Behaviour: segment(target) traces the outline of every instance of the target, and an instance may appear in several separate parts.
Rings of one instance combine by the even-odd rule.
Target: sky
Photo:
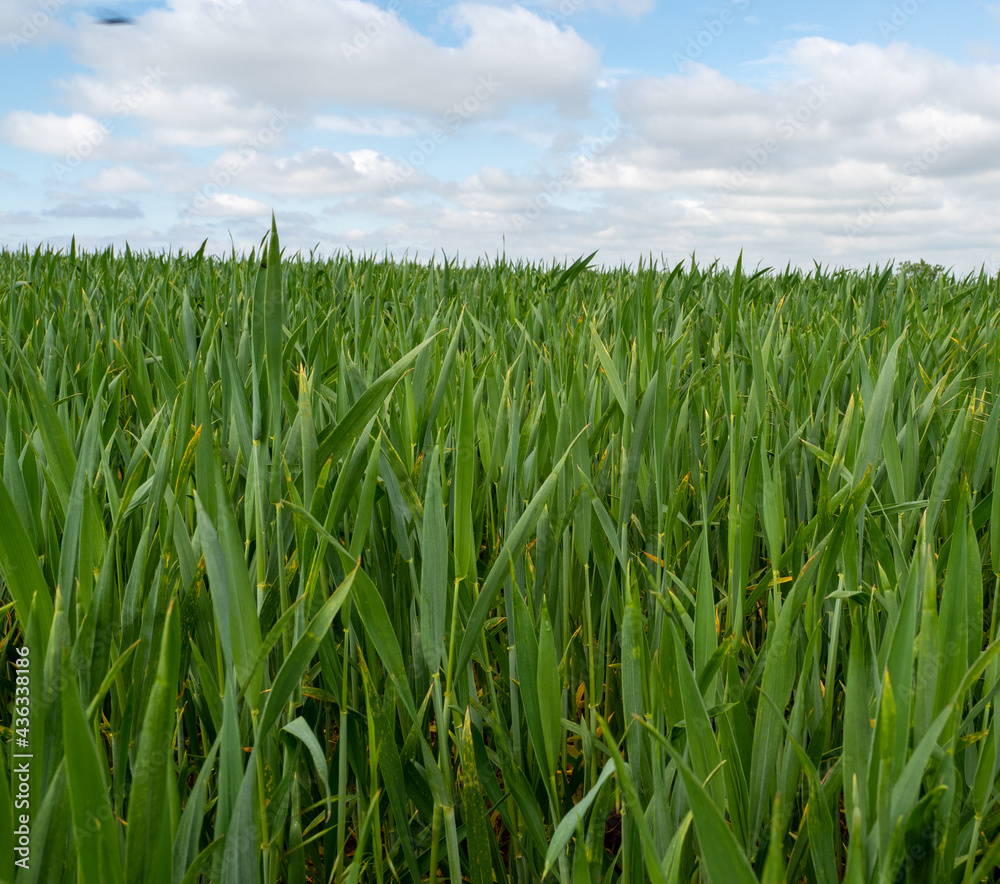
[[[519,3],[434,0],[108,0],[108,5],[62,0],[0,0],[0,246],[68,245],[159,250],[247,251],[260,243],[275,212],[283,247],[303,254],[374,253],[413,258],[572,260],[595,250],[604,265],[695,260],[732,265],[742,250],[746,266],[855,267],[922,259],[962,272],[1000,272],[1000,4],[967,0],[903,0],[899,2],[740,0],[670,3],[659,0],[523,0]]]

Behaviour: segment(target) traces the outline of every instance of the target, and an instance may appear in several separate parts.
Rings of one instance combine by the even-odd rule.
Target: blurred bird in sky
[[[103,10],[101,14],[96,17],[98,24],[113,26],[120,25],[130,25],[135,22],[131,17],[123,15],[119,13],[106,10]]]

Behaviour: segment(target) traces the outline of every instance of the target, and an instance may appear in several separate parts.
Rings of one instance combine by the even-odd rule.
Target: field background
[[[5,663],[31,649],[32,865],[20,882],[538,882],[974,882],[994,880],[1000,842],[996,584],[1000,567],[998,278],[957,278],[924,265],[859,272],[748,271],[686,265],[611,270],[516,263],[402,263],[345,256],[323,261],[283,256],[274,230],[257,255],[231,256],[25,251],[0,253],[0,565]],[[0,783],[0,880],[13,872],[11,740]],[[14,709],[14,668],[3,667],[3,708]]]

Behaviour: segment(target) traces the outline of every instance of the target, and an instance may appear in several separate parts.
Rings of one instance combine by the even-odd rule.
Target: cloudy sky
[[[599,248],[599,261],[635,263],[641,256],[732,263],[741,248],[750,264],[855,266],[923,257],[959,270],[1000,269],[1000,6],[974,0],[905,0],[880,2],[793,0],[535,0],[451,3],[446,0],[108,0],[107,7],[70,0],[0,0],[0,246],[78,243],[154,249],[246,249],[260,241],[274,209],[284,245],[329,254],[343,249],[411,256],[573,258]]]

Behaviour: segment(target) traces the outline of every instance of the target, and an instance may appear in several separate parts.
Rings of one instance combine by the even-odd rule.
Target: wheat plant
[[[250,256],[38,249],[0,252],[0,569],[5,747],[0,774],[0,880],[44,884],[351,882],[659,882],[962,882],[1000,880],[997,587],[1000,564],[1000,282],[983,274],[763,271],[689,265],[596,269],[587,258],[568,265],[283,256],[276,228]],[[19,838],[19,796],[27,798],[27,848]]]

